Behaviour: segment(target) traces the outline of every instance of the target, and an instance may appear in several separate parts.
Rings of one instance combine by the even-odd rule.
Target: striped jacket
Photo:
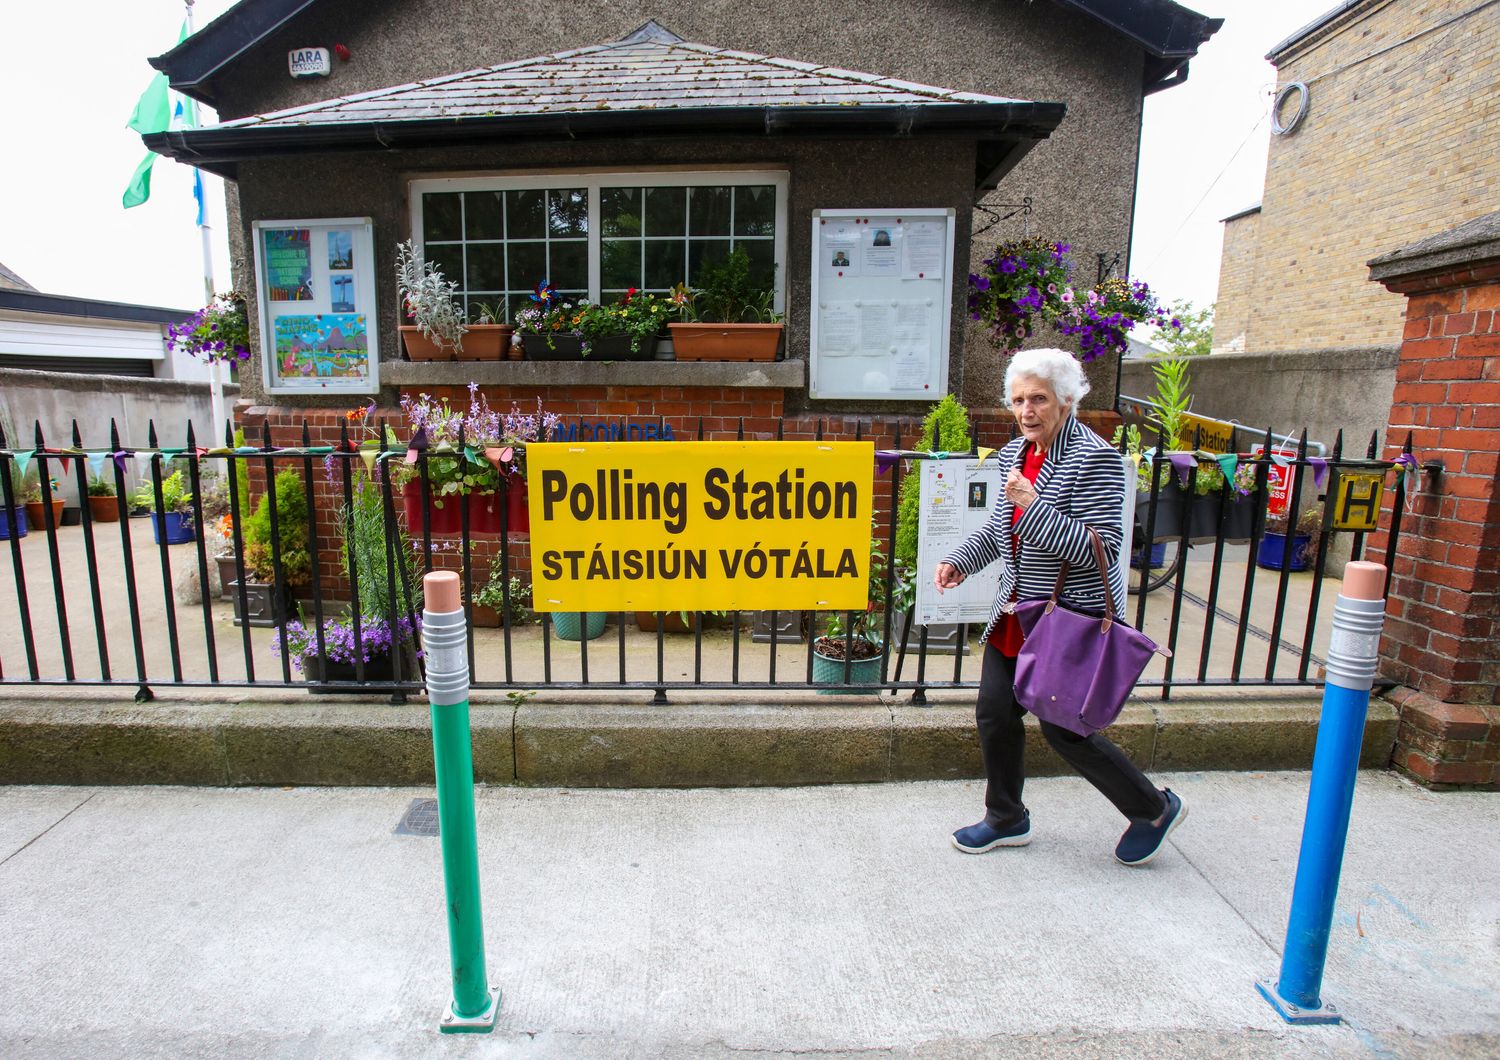
[[[984,636],[988,637],[1010,600],[1050,597],[1064,558],[1070,567],[1062,596],[1074,607],[1103,614],[1106,602],[1084,525],[1094,526],[1103,541],[1116,607],[1124,609],[1125,589],[1118,562],[1123,536],[1121,515],[1125,490],[1122,456],[1071,414],[1064,422],[1040,470],[1035,486],[1037,497],[1013,528],[1021,543],[1019,563],[1013,551],[1012,534],[1013,505],[1002,494],[983,527],[973,533],[945,559],[967,577],[1000,559],[1006,564]],[[1016,438],[1001,449],[997,457],[1002,483],[1020,463],[1025,438]]]

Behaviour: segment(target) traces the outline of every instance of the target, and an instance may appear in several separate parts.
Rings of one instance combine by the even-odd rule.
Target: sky
[[[193,310],[204,302],[203,259],[188,168],[164,158],[156,162],[149,202],[126,211],[119,200],[145,148],[125,124],[154,72],[146,60],[174,46],[185,10],[180,0],[77,0],[66,8],[31,3],[10,5],[0,51],[0,135],[9,159],[0,171],[0,262],[44,292]],[[1204,306],[1215,297],[1223,217],[1258,201],[1262,187],[1274,69],[1262,58],[1269,48],[1334,5],[1332,0],[1204,0],[1186,5],[1227,22],[1192,62],[1187,84],[1150,96],[1146,102],[1131,269],[1167,299],[1182,298]],[[215,287],[230,287],[221,180],[207,175]],[[230,7],[234,0],[197,0],[193,15],[199,28]]]

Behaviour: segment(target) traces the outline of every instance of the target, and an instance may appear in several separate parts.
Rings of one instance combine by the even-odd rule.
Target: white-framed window
[[[755,276],[774,289],[774,309],[784,313],[786,220],[788,176],[784,171],[709,170],[703,171],[576,171],[412,180],[410,189],[412,232],[425,257],[456,282],[472,320],[480,307],[497,307],[508,321],[528,300],[538,282],[548,280],[558,292],[607,304],[622,297],[629,288],[663,294],[679,281],[695,285],[705,266],[724,260],[736,246],[745,248]]]

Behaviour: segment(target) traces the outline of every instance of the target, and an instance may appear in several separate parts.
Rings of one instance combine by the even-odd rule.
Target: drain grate
[[[405,835],[430,836],[439,836],[439,823],[437,799],[413,799],[408,808],[394,829],[392,834]]]

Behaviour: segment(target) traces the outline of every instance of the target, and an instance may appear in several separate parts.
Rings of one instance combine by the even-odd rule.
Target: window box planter
[[[423,485],[420,479],[415,479],[402,486],[402,500],[409,533],[415,537],[423,534],[430,527],[430,532],[435,535],[458,535],[461,531],[460,505],[466,502],[463,497],[442,499],[433,495],[430,515],[424,504]]]
[[[718,324],[702,323],[669,323],[669,327],[677,361],[775,361],[779,351],[785,324],[743,323]]]
[[[159,545],[164,542],[169,545],[179,544],[194,540],[194,527],[191,513],[173,512],[158,513],[150,513],[155,541]]]
[[[560,639],[574,641],[585,639],[594,639],[603,634],[607,622],[608,612],[589,612],[584,615],[585,625],[581,627],[578,612],[552,612],[554,630]]]
[[[119,521],[119,506],[116,496],[91,496],[87,498],[92,522],[99,523],[114,522]]]
[[[1216,494],[1194,497],[1189,514],[1190,526],[1189,537],[1192,542],[1212,542],[1219,537],[1219,516],[1220,496]],[[1237,497],[1231,499],[1224,514],[1223,536],[1226,541],[1247,541],[1253,536],[1254,504],[1253,497]]]
[[[456,360],[456,350],[441,347],[423,334],[416,325],[399,325],[398,328],[408,359],[414,361]]]
[[[24,506],[18,505],[14,510],[14,523],[10,513],[0,504],[0,540],[8,539],[13,536],[19,538],[27,536],[28,532],[28,517]]]
[[[470,324],[462,338],[454,359],[465,361],[494,361],[506,359],[514,329],[511,324]]]
[[[305,679],[309,686],[308,691],[313,694],[353,694],[368,693],[368,689],[354,683],[349,687],[330,686],[324,682],[357,682],[358,678],[355,663],[331,660],[318,656],[311,656],[306,663]],[[394,668],[391,655],[387,654],[373,657],[364,663],[364,682],[390,682],[394,680]],[[408,669],[403,663],[403,678],[409,678],[416,673],[416,669]]]
[[[474,491],[467,495],[469,533],[472,535],[498,535],[501,531],[501,496],[498,490],[492,491]]]
[[[812,678],[814,684],[842,684],[844,680],[844,654],[847,638],[824,636],[815,641]],[[876,643],[865,638],[853,638],[855,656],[850,666],[850,684],[874,684],[880,680],[884,653]],[[820,689],[818,694],[863,694],[860,689]]]
[[[1158,541],[1180,538],[1182,531],[1182,521],[1187,494],[1173,481],[1159,485],[1155,508],[1155,521],[1152,527],[1153,540]],[[1138,531],[1137,537],[1143,536],[1147,528],[1151,497],[1149,491],[1138,491],[1134,520]]]
[[[214,561],[217,567],[221,599],[229,599],[232,595],[230,587],[235,581],[237,577],[236,557],[232,555],[227,556],[215,556]]]
[[[1262,537],[1257,554],[1257,565],[1266,569],[1281,570],[1287,562],[1288,554],[1287,535],[1267,531]],[[1289,569],[1294,572],[1307,570],[1307,564],[1304,553],[1311,536],[1299,534],[1291,540]]]
[[[46,529],[45,512],[44,502],[37,501],[25,503],[26,515],[30,526],[35,528]],[[61,499],[51,500],[53,527],[60,526],[65,502]]]
[[[593,340],[587,358],[583,353],[583,338],[569,333],[558,333],[551,336],[552,344],[549,348],[547,335],[533,332],[522,332],[526,360],[599,361],[647,361],[655,359],[658,337],[654,336],[642,342],[639,351],[632,351],[630,335],[612,335]]]

